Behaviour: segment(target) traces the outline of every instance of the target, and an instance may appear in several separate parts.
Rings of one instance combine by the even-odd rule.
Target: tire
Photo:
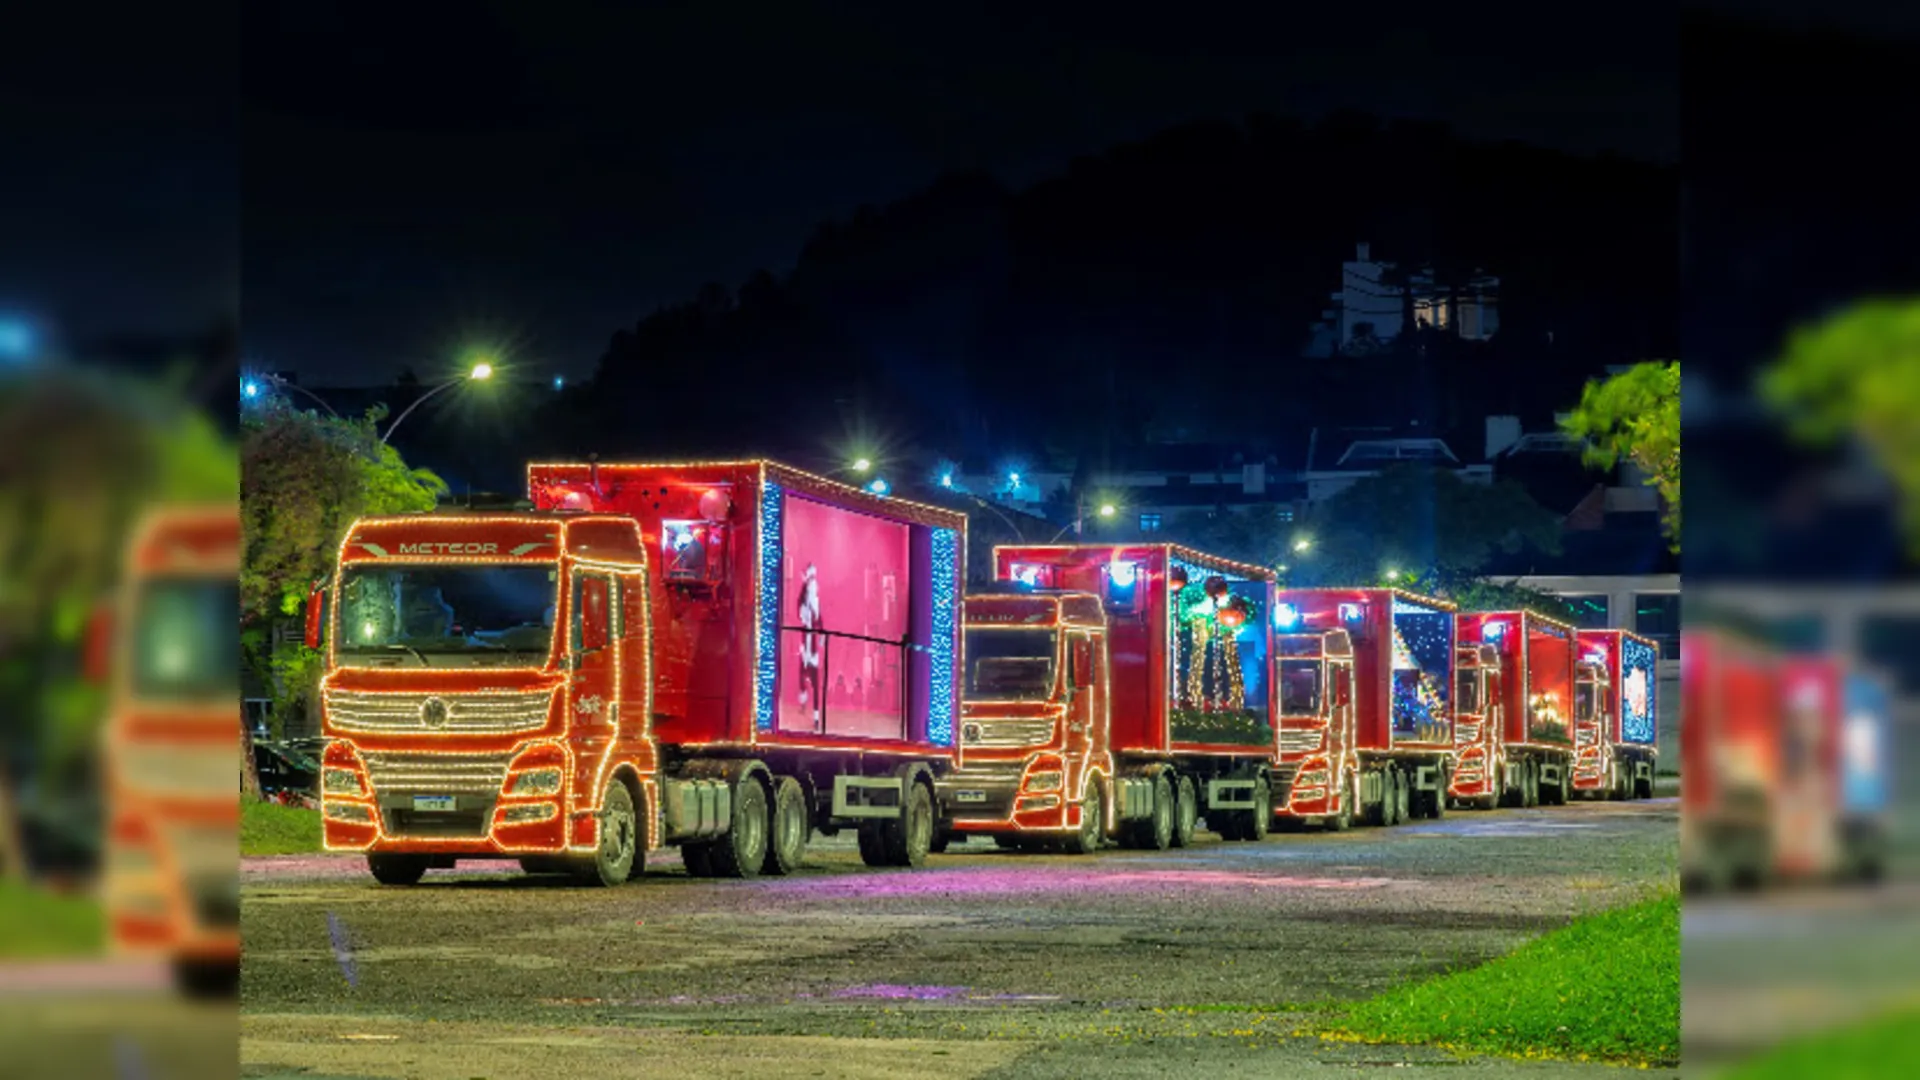
[[[1255,809],[1246,813],[1242,839],[1255,842],[1264,841],[1268,837],[1273,816],[1271,787],[1269,781],[1263,778],[1256,782],[1254,792]]]
[[[177,959],[172,963],[172,979],[178,992],[188,998],[198,1000],[226,1000],[238,998],[241,980],[240,960],[236,958],[231,960]]]
[[[680,849],[682,860],[689,876],[699,878],[709,878],[714,876],[712,865],[712,844],[709,840],[684,843]]]
[[[610,782],[603,796],[598,833],[598,843],[593,854],[573,862],[570,867],[576,880],[583,885],[606,887],[622,884],[632,875],[636,862],[644,866],[643,841],[639,840],[638,817],[631,793],[623,781],[617,778]]]
[[[1185,848],[1191,846],[1197,826],[1197,793],[1192,777],[1180,776],[1175,787],[1175,808],[1171,846],[1175,848]]]
[[[889,865],[886,860],[885,846],[880,822],[867,822],[860,825],[857,830],[858,847],[864,864],[871,868],[883,868]]]
[[[1452,770],[1444,767],[1440,771],[1437,790],[1431,793],[1426,806],[1428,819],[1436,821],[1444,819],[1447,811],[1448,795],[1452,781]]]
[[[1570,805],[1572,799],[1571,772],[1570,768],[1562,768],[1555,790],[1555,804],[1563,806]]]
[[[756,775],[740,779],[735,785],[730,826],[727,833],[713,842],[711,860],[715,876],[744,879],[758,877],[766,860],[769,841],[769,810],[767,790]]]
[[[1380,781],[1381,799],[1365,815],[1366,823],[1376,827],[1388,827],[1396,823],[1394,819],[1394,812],[1396,804],[1396,790],[1393,771],[1390,765],[1376,771]]]
[[[796,871],[803,861],[812,830],[812,825],[804,793],[798,781],[791,777],[782,777],[775,780],[766,853],[761,867],[762,873],[774,876],[786,876]]]
[[[944,854],[948,849],[953,835],[946,830],[940,829],[935,832],[929,847],[930,854]]]
[[[429,857],[419,855],[383,853],[367,855],[368,868],[375,880],[386,886],[412,886],[420,882],[429,866]]]
[[[1394,809],[1395,825],[1405,824],[1412,819],[1412,789],[1413,779],[1411,774],[1403,768],[1396,767],[1393,772],[1395,805]]]
[[[909,779],[901,818],[883,824],[880,834],[887,865],[904,868],[918,868],[923,866],[929,852],[936,823],[931,792],[926,785]]]
[[[1140,824],[1140,847],[1146,850],[1163,851],[1171,847],[1175,814],[1173,785],[1163,771],[1155,779],[1153,785],[1153,802],[1150,816]]]
[[[1063,849],[1068,855],[1088,855],[1098,850],[1104,831],[1104,800],[1099,778],[1090,775],[1086,781],[1081,802],[1081,826],[1076,832],[1064,838]]]
[[[1350,830],[1354,823],[1355,809],[1358,799],[1358,772],[1347,773],[1347,777],[1342,784],[1342,807],[1339,813],[1324,819],[1324,828],[1330,832],[1345,832]]]
[[[1538,764],[1534,759],[1527,759],[1522,766],[1522,808],[1537,808],[1540,803],[1540,780]]]

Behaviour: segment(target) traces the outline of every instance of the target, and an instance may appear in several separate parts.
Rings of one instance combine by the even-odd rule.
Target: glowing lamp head
[[[552,381],[552,386],[555,391],[563,390],[565,381],[563,376],[555,375]]]
[[[471,370],[470,376],[473,380],[482,381],[489,379],[494,373],[493,366],[488,362],[482,361],[475,364]]]
[[[954,482],[952,473],[943,473],[940,478],[940,485],[944,488],[952,488]]]
[[[1388,569],[1385,574],[1386,580],[1393,582],[1397,582],[1400,577],[1400,572],[1396,569]]]
[[[1110,518],[1114,516],[1117,511],[1115,506],[1110,503],[1100,505],[1098,509],[1099,516],[1106,518]]]
[[[257,381],[251,380],[246,380],[242,386],[242,392],[244,397],[251,399],[256,398],[260,395],[261,389],[260,385]]]
[[[1011,486],[1016,488],[1020,486],[1021,482],[1021,476],[1019,472],[1011,472],[1009,475],[1009,481]]]
[[[851,466],[853,471],[863,473],[871,469],[872,463],[870,459],[862,457],[855,460]]]
[[[1306,552],[1311,546],[1311,541],[1307,539],[1304,538],[1294,541],[1293,550],[1297,552]]]
[[[1109,580],[1114,587],[1123,589],[1130,588],[1134,585],[1137,579],[1138,569],[1134,562],[1122,560],[1112,560],[1107,567],[1107,573]]]
[[[880,496],[884,496],[888,494],[890,488],[887,482],[882,478],[877,478],[868,485],[868,490],[873,494]]]

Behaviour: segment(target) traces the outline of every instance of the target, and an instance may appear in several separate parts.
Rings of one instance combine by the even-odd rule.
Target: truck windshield
[[[467,565],[359,566],[343,571],[335,630],[335,646],[342,655],[364,660],[377,656],[424,666],[463,666],[489,656],[523,663],[546,654],[551,644],[558,592],[557,567],[550,565]]]
[[[230,707],[240,692],[237,667],[240,646],[238,582],[233,577],[175,577],[150,579],[138,587],[131,622],[130,690],[135,699],[167,702],[204,701]]]
[[[966,697],[981,700],[1044,701],[1051,697],[1054,685],[1056,634],[1054,630],[977,628],[965,632],[965,653],[967,669]]]
[[[1320,661],[1286,660],[1281,662],[1281,713],[1287,716],[1315,716],[1320,712],[1322,691],[1321,666]]]

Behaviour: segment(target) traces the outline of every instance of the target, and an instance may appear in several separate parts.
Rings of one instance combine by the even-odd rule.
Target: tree
[[[1511,553],[1531,547],[1550,553],[1559,551],[1560,521],[1511,479],[1487,484],[1464,481],[1455,472],[1422,464],[1403,464],[1358,481],[1322,503],[1307,522],[1291,531],[1294,540],[1308,543],[1306,551],[1289,553],[1288,584],[1338,586],[1424,583],[1433,590],[1450,591],[1477,577],[1498,550]]]
[[[315,654],[301,645],[273,645],[272,624],[300,611],[314,584],[327,574],[347,528],[357,517],[432,509],[448,485],[430,470],[409,467],[397,450],[380,442],[378,425],[385,411],[377,407],[358,419],[342,419],[292,408],[276,398],[245,418],[241,431],[241,508],[245,538],[240,579],[243,660],[275,690],[275,720],[283,722],[284,709],[307,702],[320,673]]]
[[[1912,546],[1920,551],[1920,425],[1914,418],[1920,414],[1920,299],[1867,301],[1792,334],[1778,359],[1761,373],[1760,395],[1785,416],[1796,436],[1814,443],[1831,444],[1850,436],[1866,446],[1903,496],[1899,518]]]
[[[1271,568],[1285,563],[1290,539],[1290,516],[1280,504],[1258,504],[1242,509],[1218,508],[1211,512],[1197,511],[1177,516],[1165,526],[1166,538],[1226,558]]]
[[[190,406],[185,369],[152,380],[71,366],[0,378],[0,428],[9,450],[0,460],[0,719],[0,875],[18,877],[24,870],[15,804],[10,794],[15,762],[30,760],[48,790],[84,789],[105,711],[102,689],[86,683],[79,668],[80,646],[90,614],[108,598],[125,565],[125,543],[137,516],[154,504],[232,500],[238,484],[232,447],[208,416]]]
[[[1680,362],[1643,362],[1606,379],[1589,381],[1578,405],[1562,424],[1566,434],[1587,441],[1584,456],[1590,467],[1611,468],[1624,458],[1638,466],[1663,500],[1663,522],[1676,554],[1681,545],[1680,458]]]

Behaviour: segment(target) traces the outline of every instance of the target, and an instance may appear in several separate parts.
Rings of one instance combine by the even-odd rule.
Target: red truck
[[[1293,830],[1317,822],[1333,830],[1345,829],[1359,819],[1381,826],[1443,815],[1454,765],[1453,672],[1456,661],[1454,607],[1447,602],[1394,589],[1295,589],[1280,591],[1274,621],[1280,635],[1280,679],[1284,687],[1319,678],[1328,691],[1320,695],[1284,692],[1279,763],[1289,791],[1278,815],[1283,828]]]
[[[1277,748],[1270,701],[1271,625],[1265,615],[1274,599],[1272,572],[1170,544],[1135,545],[1006,546],[995,548],[996,579],[1034,589],[1090,594],[1099,598],[1105,613],[1107,654],[1103,692],[1107,709],[1106,756],[1095,762],[1090,738],[1087,754],[1067,756],[1063,772],[1079,769],[1081,814],[1104,814],[1122,845],[1157,850],[1188,844],[1200,819],[1224,839],[1259,840],[1269,832],[1274,795],[1272,768]],[[986,784],[954,783],[948,801],[965,829],[963,809]],[[961,776],[979,776],[970,748]],[[1101,663],[1095,658],[1087,686],[1098,684]],[[1098,771],[1110,759],[1110,775]]]
[[[1659,643],[1622,629],[1578,630],[1577,647],[1582,659],[1575,708],[1575,753],[1572,782],[1575,793],[1589,797],[1642,800],[1653,795],[1656,760]]]
[[[1095,851],[1113,828],[1109,796],[1117,773],[1110,742],[1108,621],[1101,596],[1090,592],[1037,591],[1011,586],[966,597],[961,739],[964,763],[939,781],[938,788],[946,823],[934,849],[943,851],[948,840],[988,835],[1005,847],[1057,847],[1073,855]],[[1185,844],[1190,830],[1172,839]]]
[[[1755,888],[1771,874],[1774,795],[1779,776],[1780,686],[1772,655],[1763,645],[1722,631],[1689,631],[1683,637],[1681,660],[1683,786],[1681,824],[1682,883],[1691,891],[1727,887]]]
[[[108,816],[101,892],[110,945],[117,954],[158,956],[171,962],[178,988],[190,994],[228,995],[238,990],[241,952],[238,871],[240,737],[235,660],[239,646],[237,578],[241,543],[240,516],[229,506],[165,508],[148,514],[131,536],[120,598],[97,613],[89,635],[89,674],[110,686],[111,708],[103,733],[104,779]]]
[[[367,852],[376,879],[405,884],[458,858],[518,858],[529,872],[563,872],[606,886],[640,876],[648,849],[677,844],[690,874],[741,877],[792,872],[814,832],[854,828],[869,866],[921,866],[937,829],[934,782],[955,766],[965,515],[874,495],[767,461],[675,464],[533,464],[527,473],[533,512],[451,512],[357,521],[345,537],[325,614],[310,622],[311,637],[328,627],[323,804],[327,847]]]
[[[1460,640],[1490,646],[1498,665],[1498,678],[1489,680],[1488,720],[1475,747],[1460,746],[1463,759],[1475,748],[1476,769],[1455,776],[1450,792],[1457,803],[1481,809],[1501,803],[1530,807],[1542,804],[1564,804],[1571,799],[1575,741],[1573,712],[1577,678],[1594,678],[1597,672],[1576,658],[1577,630],[1531,611],[1463,613],[1458,618]]]

